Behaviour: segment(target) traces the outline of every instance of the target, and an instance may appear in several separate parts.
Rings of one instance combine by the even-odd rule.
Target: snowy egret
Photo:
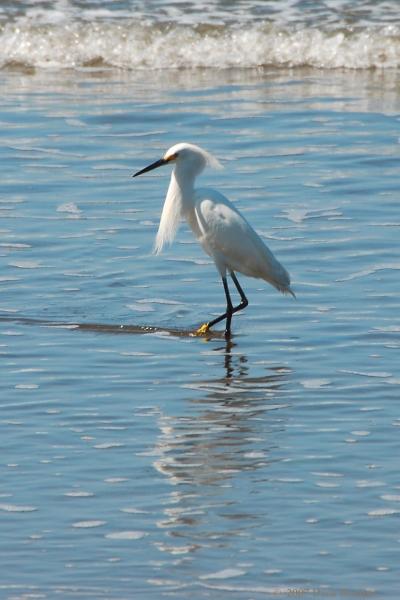
[[[264,279],[282,293],[295,295],[290,286],[290,278],[288,273],[275,257],[259,236],[237,209],[226,197],[216,190],[207,188],[195,189],[194,184],[196,178],[207,165],[217,168],[221,166],[217,159],[198,146],[187,143],[178,143],[167,150],[163,157],[133,175],[134,177],[170,163],[174,165],[168,190],[163,208],[155,245],[155,252],[159,254],[166,242],[171,243],[175,237],[181,218],[185,218],[205,252],[212,257],[221,276],[226,298],[226,309],[224,313],[199,327],[196,333],[200,335],[206,333],[211,327],[224,320],[226,320],[225,337],[230,337],[232,315],[248,306],[248,301],[235,273],[239,272],[247,276]],[[227,271],[230,276],[240,297],[240,304],[233,306],[227,280]]]

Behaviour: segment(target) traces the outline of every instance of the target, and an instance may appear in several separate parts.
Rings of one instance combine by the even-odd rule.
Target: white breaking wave
[[[354,69],[394,69],[400,67],[400,27],[396,25],[372,26],[324,30],[319,27],[299,26],[281,26],[263,21],[242,25],[180,24],[143,22],[133,20],[85,22],[79,21],[37,24],[27,19],[22,19],[0,25],[0,68],[17,66],[61,69],[91,67],[109,67],[123,69],[171,69],[212,68],[299,67],[304,66],[331,69],[339,68]]]

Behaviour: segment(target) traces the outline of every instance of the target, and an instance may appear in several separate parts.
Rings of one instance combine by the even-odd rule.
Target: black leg
[[[232,315],[234,311],[231,299],[226,277],[222,277],[222,280],[224,288],[226,299],[227,304],[225,313],[214,319],[207,324],[209,329],[213,326],[226,318],[226,323],[225,336],[229,338],[231,331],[231,323]]]
[[[241,298],[241,301],[239,305],[233,309],[233,312],[236,312],[245,308],[248,306],[248,300],[244,293],[244,292],[234,272],[232,270],[230,273],[232,279]]]
[[[222,277],[223,284],[227,303],[226,312],[207,323],[203,324],[197,331],[198,334],[205,334],[211,327],[225,319],[226,319],[225,337],[229,338],[231,334],[231,322],[233,314],[243,309],[248,305],[248,301],[240,284],[234,272],[232,270],[230,274],[241,299],[240,303],[235,307],[233,307],[228,286],[226,277]]]

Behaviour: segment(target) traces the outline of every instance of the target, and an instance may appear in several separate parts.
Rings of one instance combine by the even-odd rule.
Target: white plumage
[[[232,203],[218,191],[208,188],[194,189],[194,181],[207,165],[216,168],[221,166],[217,159],[200,147],[186,143],[180,143],[171,147],[161,159],[138,172],[135,176],[172,162],[174,166],[156,237],[155,250],[159,254],[165,244],[173,241],[181,220],[185,218],[206,253],[212,257],[222,278],[227,302],[226,312],[200,327],[196,333],[206,333],[210,327],[226,318],[226,328],[225,335],[229,337],[232,314],[247,306],[248,302],[234,272],[242,273],[247,276],[263,279],[283,293],[294,294],[290,286],[290,278],[288,273],[251,226]],[[233,308],[226,278],[229,272],[242,300],[238,306]]]
[[[217,159],[207,152],[197,146],[186,143],[180,143],[170,148],[166,153],[162,161],[168,162],[175,161],[175,167],[172,173],[169,187],[167,193],[162,212],[158,232],[156,237],[155,250],[157,254],[161,252],[164,245],[173,241],[183,216],[187,217],[189,209],[193,207],[194,181],[195,177],[203,170],[206,165],[216,168],[223,168]],[[180,155],[179,163],[172,157]]]

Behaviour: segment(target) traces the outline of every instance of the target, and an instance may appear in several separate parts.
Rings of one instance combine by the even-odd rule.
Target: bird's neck
[[[174,198],[174,202],[178,205],[181,216],[185,216],[188,211],[193,207],[194,185],[194,177],[175,168],[172,173],[167,195],[167,198]]]

